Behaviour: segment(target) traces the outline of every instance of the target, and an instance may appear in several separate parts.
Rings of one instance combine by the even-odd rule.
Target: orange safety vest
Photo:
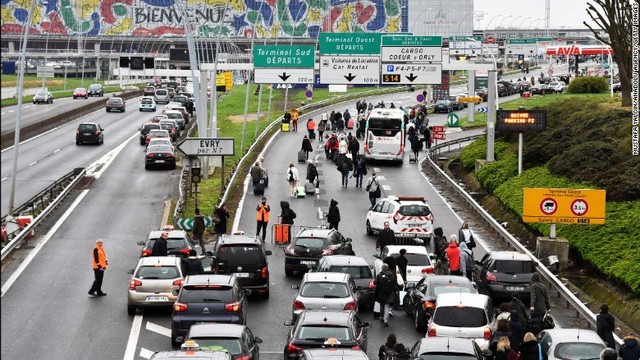
[[[92,251],[92,255],[93,269],[98,269],[98,265],[101,265],[102,269],[106,269],[107,267],[107,263],[106,254],[103,247],[99,247],[96,245]]]
[[[312,120],[307,123],[307,129],[309,130],[313,130],[315,129],[315,125],[316,125],[314,121]]]
[[[268,222],[269,222],[269,212],[263,206],[259,206],[256,217],[257,221]]]

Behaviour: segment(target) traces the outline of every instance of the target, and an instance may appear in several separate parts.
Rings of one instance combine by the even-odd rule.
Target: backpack
[[[466,258],[466,264],[465,264],[467,273],[468,272],[473,272],[475,269],[475,263],[472,254],[468,253],[467,252],[468,256]]]
[[[393,281],[392,277],[386,274],[380,274],[380,283],[378,284],[379,288],[379,292],[382,294],[392,294],[395,290],[396,286]]]
[[[290,182],[294,181],[294,178],[292,170],[290,169],[288,173],[288,181]]]
[[[348,168],[349,171],[353,171],[353,162],[347,158],[346,161]]]
[[[386,347],[384,344],[385,347],[383,360],[395,360],[397,353],[393,347]]]

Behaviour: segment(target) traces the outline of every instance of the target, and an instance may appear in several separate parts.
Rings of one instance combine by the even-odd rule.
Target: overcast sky
[[[484,12],[483,19],[474,24],[475,29],[484,30],[488,24],[491,28],[495,28],[502,23],[502,27],[511,26],[517,28],[545,28],[545,0],[474,0],[474,9],[475,13]],[[564,27],[573,28],[587,28],[581,23],[586,20],[593,26],[592,22],[586,11],[587,5],[587,0],[550,0],[550,28]],[[535,19],[544,19],[539,21]]]

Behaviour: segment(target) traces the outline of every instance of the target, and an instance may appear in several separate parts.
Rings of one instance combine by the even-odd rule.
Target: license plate
[[[168,297],[166,296],[147,296],[146,299],[147,302],[160,302],[165,301],[163,302],[169,301]]]
[[[524,287],[514,286],[507,286],[506,289],[510,291],[524,291]]]
[[[416,228],[421,227],[425,224],[408,224],[409,227]]]
[[[164,160],[155,160],[156,163],[163,163],[166,161]]]
[[[314,265],[317,263],[314,261],[308,261],[302,260],[301,259],[300,264],[305,265]]]
[[[235,273],[235,276],[239,278],[246,278],[250,277],[250,274],[248,273]]]
[[[90,133],[83,133],[83,135],[88,136],[93,135]]]

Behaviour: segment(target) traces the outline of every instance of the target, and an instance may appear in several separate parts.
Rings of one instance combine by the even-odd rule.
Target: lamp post
[[[490,20],[487,25],[485,29],[485,31],[489,29],[489,27],[492,22],[492,21],[498,17],[504,16],[503,14],[500,14],[496,15],[492,18]]]
[[[510,18],[514,16],[512,15],[510,15],[506,17],[502,19],[502,20],[497,27],[497,28],[501,28],[502,24],[502,22],[503,24],[505,20]]]
[[[486,13],[482,11],[479,11],[475,12],[470,12],[465,15],[459,23],[457,31],[458,35],[460,32],[461,26],[463,25],[467,17],[469,17],[469,15],[482,16],[486,14]],[[473,24],[473,19],[472,22]]]
[[[49,26],[47,31],[45,47],[45,52],[44,61],[45,67],[47,63],[48,43],[49,37],[51,29],[52,22],[50,18],[49,19]],[[42,82],[42,88],[44,91],[45,87],[45,78],[44,73],[43,71]],[[57,3],[56,6],[55,10],[57,11]]]
[[[614,73],[613,68],[612,53],[613,49],[609,47],[611,50],[607,50],[608,56],[608,60],[610,72],[610,95],[613,99],[614,95],[613,86]],[[593,36],[587,36],[590,38],[597,41],[605,48],[607,48],[608,46],[600,40],[596,38]]]
[[[546,20],[541,18],[540,19],[536,19],[538,20],[534,23],[536,24],[534,28],[536,29],[538,28],[538,24],[542,21]]]
[[[523,16],[524,15],[519,15],[515,17],[510,24],[508,28],[509,29],[513,28],[513,24],[514,24],[516,20]]]
[[[526,28],[528,29],[532,28],[533,23],[539,20],[542,20],[538,18],[534,18],[536,19],[532,19],[532,20]]]

